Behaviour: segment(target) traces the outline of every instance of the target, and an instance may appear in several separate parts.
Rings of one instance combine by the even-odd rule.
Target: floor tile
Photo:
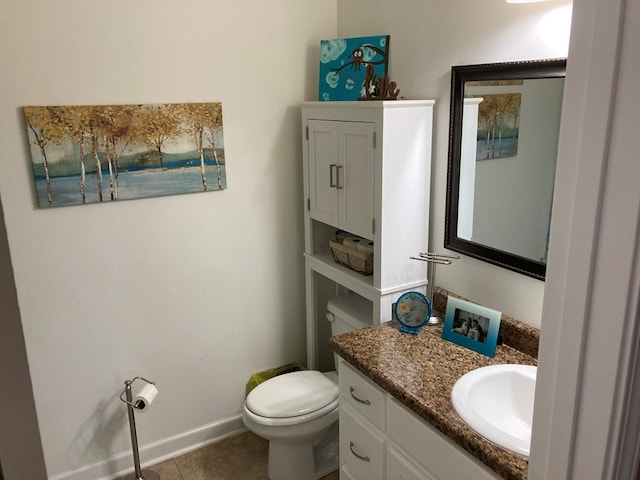
[[[335,471],[337,472],[334,472],[321,478],[320,480],[340,480],[339,471]]]
[[[175,459],[179,470],[185,480],[268,480],[267,469],[268,442],[250,432],[246,432],[184,455]]]
[[[159,475],[161,480],[186,480],[181,474],[174,459],[167,461],[147,468],[153,471]],[[135,473],[133,467],[131,474]],[[126,476],[121,478],[128,478]]]
[[[156,472],[160,476],[161,480],[185,480],[181,474],[175,461],[176,460],[170,460],[154,466],[149,468]]]
[[[165,462],[150,467],[148,468],[159,474],[161,480],[268,480],[267,470],[268,458],[268,442],[251,432],[245,432]],[[339,480],[339,473],[335,472],[321,478],[321,480]]]

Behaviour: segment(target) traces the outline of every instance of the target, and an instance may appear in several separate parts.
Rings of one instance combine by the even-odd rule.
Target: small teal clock
[[[419,292],[412,291],[407,292],[400,296],[395,305],[395,314],[396,318],[401,325],[400,331],[416,335],[421,327],[423,327],[430,319],[432,311],[431,303],[426,296]]]

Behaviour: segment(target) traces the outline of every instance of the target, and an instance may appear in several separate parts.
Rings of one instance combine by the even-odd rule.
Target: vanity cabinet
[[[480,480],[495,480],[501,478],[486,467],[359,372],[344,360],[339,362],[340,410],[340,477],[355,480],[454,480],[465,479]]]
[[[402,293],[412,290],[425,291],[427,282],[427,264],[408,258],[428,249],[428,238],[433,109],[434,101],[428,100],[404,101],[306,102],[302,104],[302,128],[306,302],[307,334],[307,367],[319,368],[317,354],[319,325],[324,317],[326,298],[319,294],[319,284],[328,281],[335,286],[332,296],[343,291],[354,292],[370,301],[372,323],[391,320],[391,305]],[[373,241],[373,272],[370,276],[358,273],[334,262],[329,244],[338,229]]]

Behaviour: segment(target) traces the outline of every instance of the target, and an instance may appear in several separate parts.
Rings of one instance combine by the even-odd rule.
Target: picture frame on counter
[[[490,357],[494,357],[496,348],[501,317],[501,312],[464,300],[449,296],[447,300],[447,305],[443,327],[442,338],[446,340]]]

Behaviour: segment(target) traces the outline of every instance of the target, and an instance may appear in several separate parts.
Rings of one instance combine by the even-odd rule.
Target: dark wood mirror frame
[[[545,280],[546,264],[463,239],[457,236],[458,224],[459,190],[462,129],[462,118],[464,99],[464,82],[525,79],[532,79],[565,77],[566,67],[566,59],[552,59],[515,62],[456,66],[452,67],[448,165],[444,248],[538,279]]]

